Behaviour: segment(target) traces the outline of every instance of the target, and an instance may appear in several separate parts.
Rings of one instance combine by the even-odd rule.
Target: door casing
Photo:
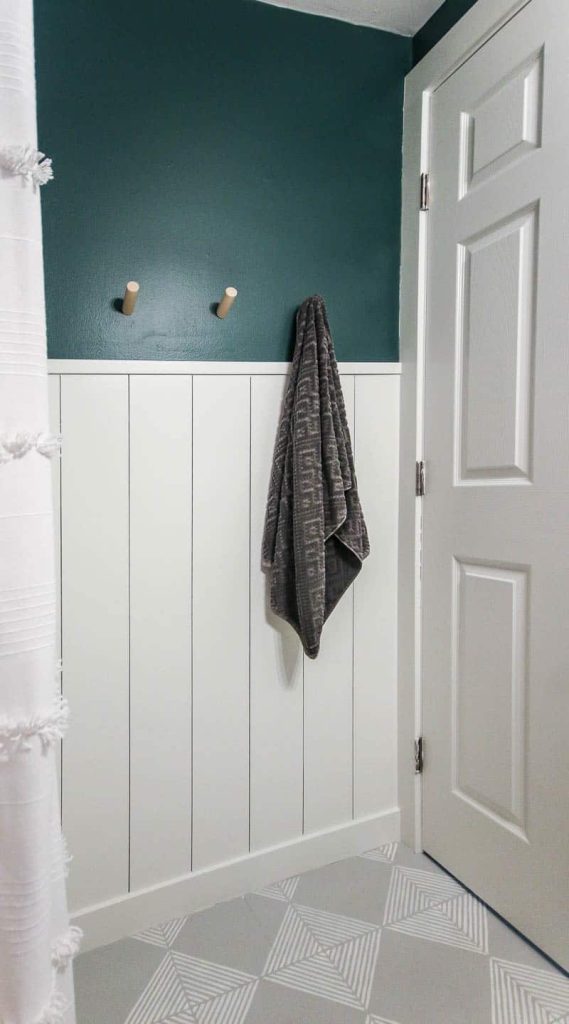
[[[533,0],[480,0],[407,76],[405,84],[403,149],[403,184],[401,260],[400,357],[402,366],[401,387],[398,613],[398,769],[402,840],[417,851],[422,851],[422,777],[415,773],[414,741],[422,735],[421,614],[422,601],[421,570],[422,498],[415,495],[415,463],[424,459],[423,425],[428,222],[429,214],[420,210],[420,175],[429,172],[430,158],[431,99],[435,90],[513,17]]]

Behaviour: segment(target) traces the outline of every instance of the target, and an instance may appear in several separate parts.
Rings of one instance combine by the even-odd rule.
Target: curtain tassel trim
[[[62,994],[54,989],[51,994],[49,1001],[37,1019],[32,1024],[63,1024],[65,1014],[70,1005]]]
[[[54,698],[51,708],[44,713],[36,714],[27,719],[0,719],[0,761],[9,761],[12,756],[21,752],[26,752],[32,749],[32,740],[37,737],[44,753],[57,741],[63,738],[69,721],[69,709],[67,701],[58,693]]]
[[[46,157],[44,153],[27,144],[22,145],[7,145],[0,147],[0,167],[7,172],[15,176],[19,175],[35,186],[41,186],[53,179],[52,159]]]
[[[61,972],[65,970],[73,958],[78,954],[83,936],[82,930],[75,926],[71,926],[64,934],[60,936],[52,943],[51,952],[51,958],[52,964],[57,972]]]
[[[0,434],[0,464],[18,460],[33,450],[39,454],[49,459],[61,454],[61,435],[53,435],[41,432],[35,434],[23,432],[19,432],[13,435]]]
[[[63,865],[64,877],[68,877],[71,864],[73,860],[73,855],[70,853],[66,838],[62,832],[60,837],[61,853],[61,860]]]
[[[83,933],[78,927],[72,926],[65,932],[53,941],[51,948],[51,960],[54,971],[54,979],[49,1000],[39,1016],[34,1020],[33,1024],[63,1024],[64,1018],[69,1006],[67,1000],[57,988],[57,976],[66,970],[72,960],[78,954]]]

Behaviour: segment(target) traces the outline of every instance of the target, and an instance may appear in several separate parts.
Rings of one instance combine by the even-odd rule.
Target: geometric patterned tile
[[[160,1022],[160,1024],[196,1024],[196,1019],[190,1009],[186,1009],[178,1013],[174,1014],[173,1016],[169,1016]]]
[[[157,968],[163,959],[164,951],[149,944],[139,943],[130,938],[79,955],[74,962],[74,975],[76,994],[77,1021],[98,1024],[124,1024],[128,1014]]]
[[[321,947],[315,937],[299,915],[294,907],[289,906],[274,943],[269,952],[262,975],[271,974],[292,963],[304,960],[320,952]]]
[[[266,979],[266,980],[357,1009],[365,1010],[370,996],[380,940],[380,932],[377,930],[360,936],[338,947],[323,951],[310,958],[290,964]]]
[[[320,944],[325,947],[336,946],[362,935],[377,931],[379,926],[371,924],[367,921],[357,921],[353,918],[346,918],[345,914],[333,913],[328,913],[324,910],[315,910],[308,906],[300,906],[297,902],[292,908],[298,915]]]
[[[546,961],[537,948],[524,941],[519,934],[503,920],[489,910],[488,915],[488,932],[489,954],[494,959],[519,963],[532,967],[554,971],[558,970],[550,962]]]
[[[160,1024],[171,1021],[176,1015],[188,1010],[188,1001],[174,964],[167,954],[142,992],[127,1018],[125,1024]]]
[[[167,949],[174,943],[179,933],[187,921],[187,917],[182,917],[168,922],[151,927],[140,933],[133,936],[134,939],[154,945],[160,948]]]
[[[492,1024],[555,1024],[562,1024],[563,1019],[569,1018],[569,979],[560,974],[498,959],[492,959],[490,963],[492,994]]]
[[[245,987],[256,980],[253,976],[226,966],[207,961],[173,950],[169,955],[182,986],[188,1003],[192,1005],[204,1003],[216,998],[228,992]]]
[[[334,967],[326,953],[321,953],[314,957],[289,965],[276,974],[270,976],[267,980],[273,983],[284,986],[344,1005],[352,1007],[358,1010],[363,1009],[361,1002],[353,992],[343,978],[340,972]]]
[[[398,843],[392,842],[384,845],[376,849],[371,850],[360,855],[364,859],[375,861],[381,863],[391,863],[394,861],[397,851]]]
[[[288,908],[288,904],[272,899],[265,899],[253,894],[243,898],[230,900],[190,916],[175,940],[171,948],[202,960],[223,964],[256,977],[262,973],[267,956],[267,952],[273,942]]]
[[[454,898],[428,908],[404,919],[391,924],[392,929],[429,941],[436,942],[486,955],[488,951],[487,911],[483,904],[466,892]]]
[[[328,865],[321,869],[308,872],[301,877],[296,890],[293,902],[338,914],[372,922],[379,928],[383,924],[384,911],[393,864],[389,862],[381,862],[358,856]]]
[[[297,904],[291,904],[288,909],[267,959],[263,974],[271,974],[292,963],[310,958],[324,949],[338,945],[356,937],[377,930],[376,925]]]
[[[287,902],[293,899],[299,880],[300,876],[295,876],[290,878],[270,884],[262,889],[255,892],[255,895],[261,896],[283,902]]]
[[[258,984],[257,979],[248,984],[224,993],[201,1005],[194,1007],[195,1018],[198,1024],[243,1024],[247,1015]]]
[[[380,949],[368,1012],[380,1018],[400,1024],[491,1024],[490,976],[487,957],[441,943],[423,940],[386,927],[382,932]]]
[[[389,891],[384,918],[384,925],[396,923],[461,894],[464,890],[450,877],[412,868],[396,866],[392,872]]]
[[[328,955],[363,1007],[368,1007],[380,943],[381,933],[378,929],[360,936],[328,951]]]
[[[367,1009],[379,946],[380,931],[376,924],[291,902],[268,955],[263,974],[266,980],[356,1009]]]
[[[258,982],[256,978],[223,965],[207,962],[177,951],[170,951],[166,955],[130,1013],[125,1024],[178,1024],[178,1020],[201,1024],[242,1024],[247,1013]]]
[[[375,1015],[369,1015],[366,1019],[366,1024],[397,1024],[397,1022],[387,1020],[387,1018],[379,1017]]]
[[[244,1024],[365,1024],[365,1014],[361,1010],[302,991],[261,979],[246,1020]]]
[[[302,921],[322,947],[331,947],[374,930],[378,927],[375,924],[305,906],[294,904],[290,908]]]
[[[569,979],[430,859],[394,842],[314,871],[271,883],[258,892],[147,929],[136,936],[80,956],[76,964],[78,1020],[83,1024],[569,1024]]]

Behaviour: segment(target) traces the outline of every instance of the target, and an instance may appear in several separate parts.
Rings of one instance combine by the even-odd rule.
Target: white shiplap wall
[[[64,692],[72,705],[72,725],[62,751],[63,826],[73,855],[69,899],[91,947],[152,923],[397,836],[396,737],[396,613],[399,367],[392,364],[345,364],[340,367],[372,553],[355,584],[326,624],[320,656],[315,662],[305,659],[294,631],[269,611],[260,548],[273,445],[286,378],[287,364],[51,362],[50,377],[52,425],[63,432],[63,458],[53,469],[58,506]]]

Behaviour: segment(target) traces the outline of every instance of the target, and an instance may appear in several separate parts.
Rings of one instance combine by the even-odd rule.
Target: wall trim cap
[[[178,375],[279,375],[286,374],[291,367],[291,362],[237,362],[223,361],[101,360],[48,359],[48,374],[99,374]],[[339,373],[359,376],[401,375],[401,363],[379,362],[339,362]]]

